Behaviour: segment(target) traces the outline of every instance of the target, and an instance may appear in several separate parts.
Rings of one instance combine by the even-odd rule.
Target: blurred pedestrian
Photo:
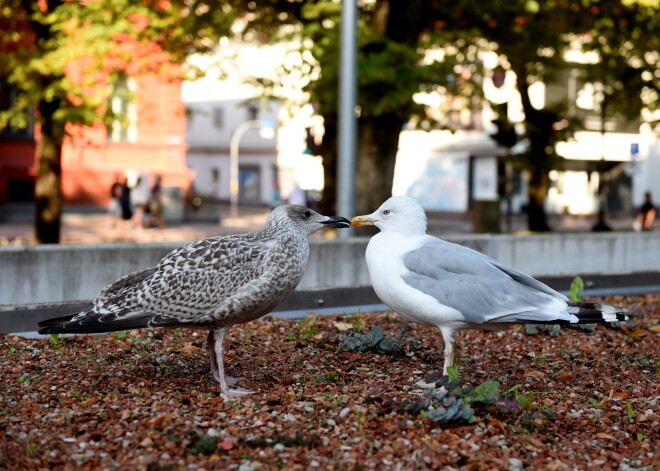
[[[121,207],[120,202],[122,185],[121,184],[119,175],[115,175],[115,180],[110,189],[110,198],[107,212],[108,216],[108,223],[111,228],[116,227],[121,217]]]
[[[128,184],[128,180],[125,176],[121,181],[120,188],[120,194],[119,198],[121,218],[121,222],[122,226],[129,225],[131,220],[133,216],[133,212],[131,202],[131,190]]]
[[[143,228],[145,223],[144,219],[147,205],[149,201],[150,191],[148,178],[144,175],[139,175],[134,186],[131,191],[131,200],[135,210],[133,218],[135,227],[139,228]]]
[[[657,214],[657,210],[652,201],[651,193],[647,191],[644,197],[644,202],[637,214],[634,224],[634,229],[637,231],[649,231],[653,230],[653,225]]]
[[[146,224],[146,227],[150,227],[154,224],[160,229],[164,229],[164,221],[162,199],[162,195],[161,176],[156,174],[153,186],[151,188],[149,202],[147,208],[148,212],[148,216]]]

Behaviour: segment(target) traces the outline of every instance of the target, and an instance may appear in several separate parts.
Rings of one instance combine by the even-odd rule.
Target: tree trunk
[[[61,134],[56,131],[52,116],[59,107],[59,101],[49,102],[40,102],[38,109],[41,120],[41,131],[37,146],[38,172],[35,185],[35,200],[36,204],[35,225],[35,238],[37,243],[59,243],[62,207],[61,188],[61,157],[62,139]]]
[[[528,193],[529,202],[527,209],[528,230],[536,232],[546,232],[551,230],[547,222],[547,216],[544,203],[549,189],[549,179],[548,175],[549,167],[548,147],[550,143],[549,137],[546,133],[551,131],[551,125],[548,129],[546,121],[546,115],[532,106],[529,94],[529,86],[527,80],[527,75],[524,63],[513,63],[512,67],[516,74],[516,85],[521,97],[522,106],[525,116],[526,132],[529,142],[530,179]]]
[[[336,114],[330,115],[323,115],[324,123],[324,133],[322,141],[320,145],[320,153],[322,158],[324,177],[324,187],[320,204],[320,210],[322,214],[329,215],[335,215],[337,210],[336,206],[337,202],[337,153],[338,119]],[[341,215],[348,218],[353,217],[350,215]]]
[[[527,211],[527,216],[528,230],[536,232],[547,232],[552,230],[547,223],[547,216],[544,204],[549,188],[549,179],[547,170],[534,166],[531,170],[528,194],[529,200]]]
[[[398,148],[399,136],[404,122],[402,118],[392,115],[382,115],[377,117],[360,119],[358,130],[358,158],[356,174],[356,214],[367,214],[373,212],[388,198],[392,195],[392,189],[394,170]]]

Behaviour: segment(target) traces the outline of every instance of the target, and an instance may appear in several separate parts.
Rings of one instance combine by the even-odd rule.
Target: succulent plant
[[[394,337],[383,334],[382,329],[378,326],[373,326],[367,333],[355,332],[348,332],[343,334],[339,341],[339,347],[342,351],[351,352],[361,352],[370,351],[381,354],[393,354],[400,351],[400,347],[401,341]]]

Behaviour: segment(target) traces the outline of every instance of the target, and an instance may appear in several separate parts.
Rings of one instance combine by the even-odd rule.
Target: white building
[[[245,83],[251,77],[274,78],[276,68],[291,59],[286,45],[259,46],[247,43],[224,41],[215,57],[197,56],[190,59],[193,64],[208,72],[204,78],[184,83],[182,92],[188,115],[187,127],[188,165],[196,171],[195,194],[212,199],[225,201],[230,199],[230,143],[238,127],[247,121],[258,120],[266,121],[277,130],[275,136],[264,137],[257,126],[249,128],[239,140],[239,204],[268,204],[274,189],[278,189],[285,200],[295,184],[307,190],[318,190],[322,188],[323,175],[320,157],[305,154],[307,128],[316,125],[319,120],[312,117],[311,106],[295,106],[302,101],[302,92],[294,85],[278,92],[290,97],[291,102],[261,101],[257,88]]]

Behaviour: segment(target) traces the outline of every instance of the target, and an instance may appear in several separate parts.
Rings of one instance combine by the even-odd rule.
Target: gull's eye
[[[383,215],[387,216],[388,215],[392,212],[391,211],[387,209],[383,211]]]
[[[310,210],[306,210],[304,213],[304,217],[307,218],[309,218],[311,216],[311,212]]]

